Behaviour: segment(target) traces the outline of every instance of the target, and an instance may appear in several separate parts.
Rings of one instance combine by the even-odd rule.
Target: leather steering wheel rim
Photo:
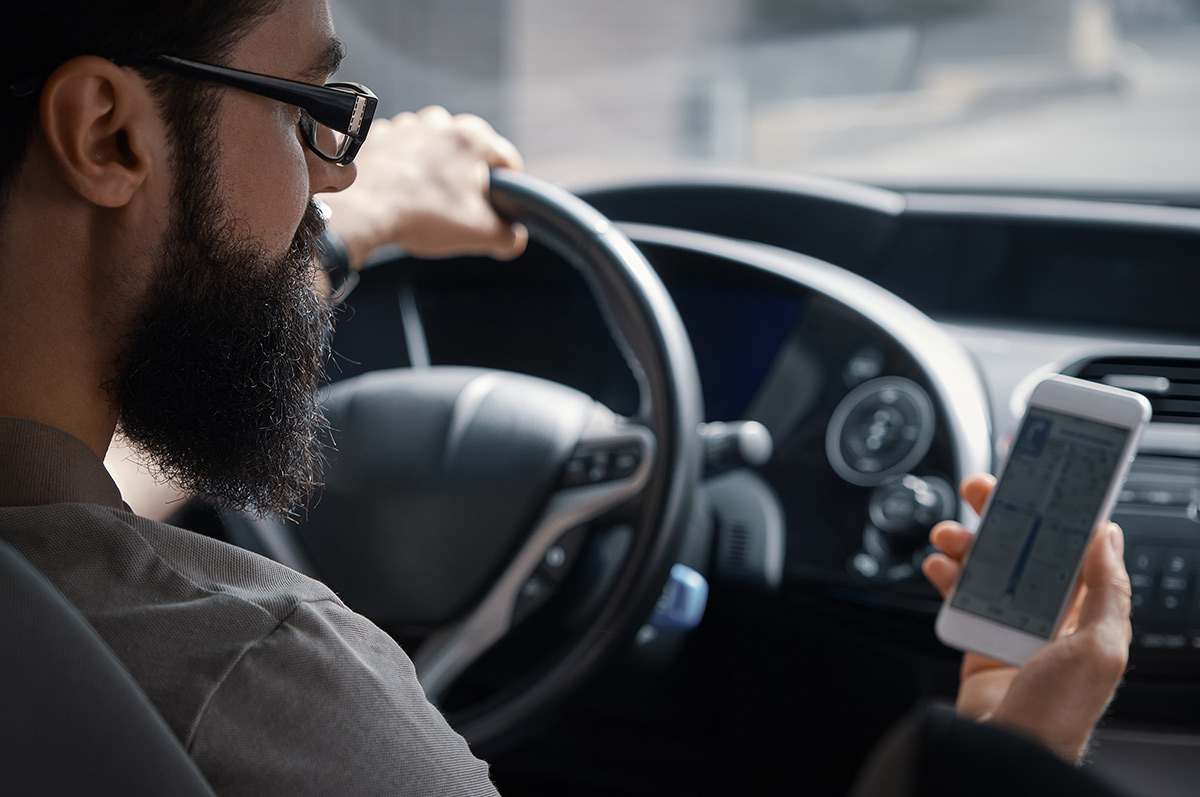
[[[450,723],[480,751],[498,748],[516,729],[536,720],[582,684],[601,664],[626,645],[650,613],[679,551],[700,472],[702,452],[697,427],[702,420],[702,399],[694,355],[680,316],[660,279],[631,241],[597,210],[565,190],[519,172],[499,168],[491,173],[490,192],[493,204],[504,219],[525,225],[532,239],[546,245],[574,266],[588,283],[610,331],[634,374],[640,393],[639,411],[632,419],[649,428],[656,436],[657,450],[648,482],[641,494],[638,527],[625,566],[587,628],[539,679],[512,694],[501,694],[483,709],[449,714]]]

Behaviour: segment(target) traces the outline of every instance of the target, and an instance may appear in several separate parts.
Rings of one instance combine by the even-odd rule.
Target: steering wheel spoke
[[[636,497],[646,487],[655,459],[655,437],[648,427],[622,420],[598,404],[588,425],[566,465],[560,485],[550,497],[531,534],[484,597],[466,616],[427,636],[413,659],[428,697],[434,702],[473,662],[507,634],[528,609],[540,604],[556,587],[557,578],[553,571],[565,569],[568,546],[563,545],[564,538]]]

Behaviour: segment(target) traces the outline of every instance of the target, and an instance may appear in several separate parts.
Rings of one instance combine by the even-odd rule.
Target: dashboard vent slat
[[[1128,375],[1123,374],[1111,374],[1103,377],[1099,381],[1114,387],[1139,392],[1147,395],[1168,393],[1171,386],[1171,381],[1165,377],[1157,376]]]
[[[1200,424],[1200,359],[1156,357],[1114,357],[1093,360],[1078,364],[1065,372],[1079,378],[1136,391],[1146,396],[1152,402],[1153,421]]]

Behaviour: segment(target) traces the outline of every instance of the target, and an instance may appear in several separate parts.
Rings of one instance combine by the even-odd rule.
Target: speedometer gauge
[[[826,450],[830,464],[843,479],[856,485],[875,486],[893,476],[907,472],[927,454],[934,432],[934,410],[928,394],[915,382],[901,377],[880,377],[858,386],[841,401],[831,417],[826,434]]]

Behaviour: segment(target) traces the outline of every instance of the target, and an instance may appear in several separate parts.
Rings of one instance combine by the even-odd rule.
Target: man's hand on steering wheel
[[[438,258],[462,255],[483,255],[507,261],[523,253],[528,237],[524,227],[501,220],[489,200],[489,170],[495,168],[523,169],[523,161],[517,149],[480,117],[468,114],[452,115],[443,108],[432,105],[416,113],[401,113],[389,119],[375,119],[368,137],[355,161],[359,173],[355,182],[347,191],[320,196],[332,212],[331,225],[345,243],[352,268],[358,269],[376,249],[392,245],[416,257]]]

